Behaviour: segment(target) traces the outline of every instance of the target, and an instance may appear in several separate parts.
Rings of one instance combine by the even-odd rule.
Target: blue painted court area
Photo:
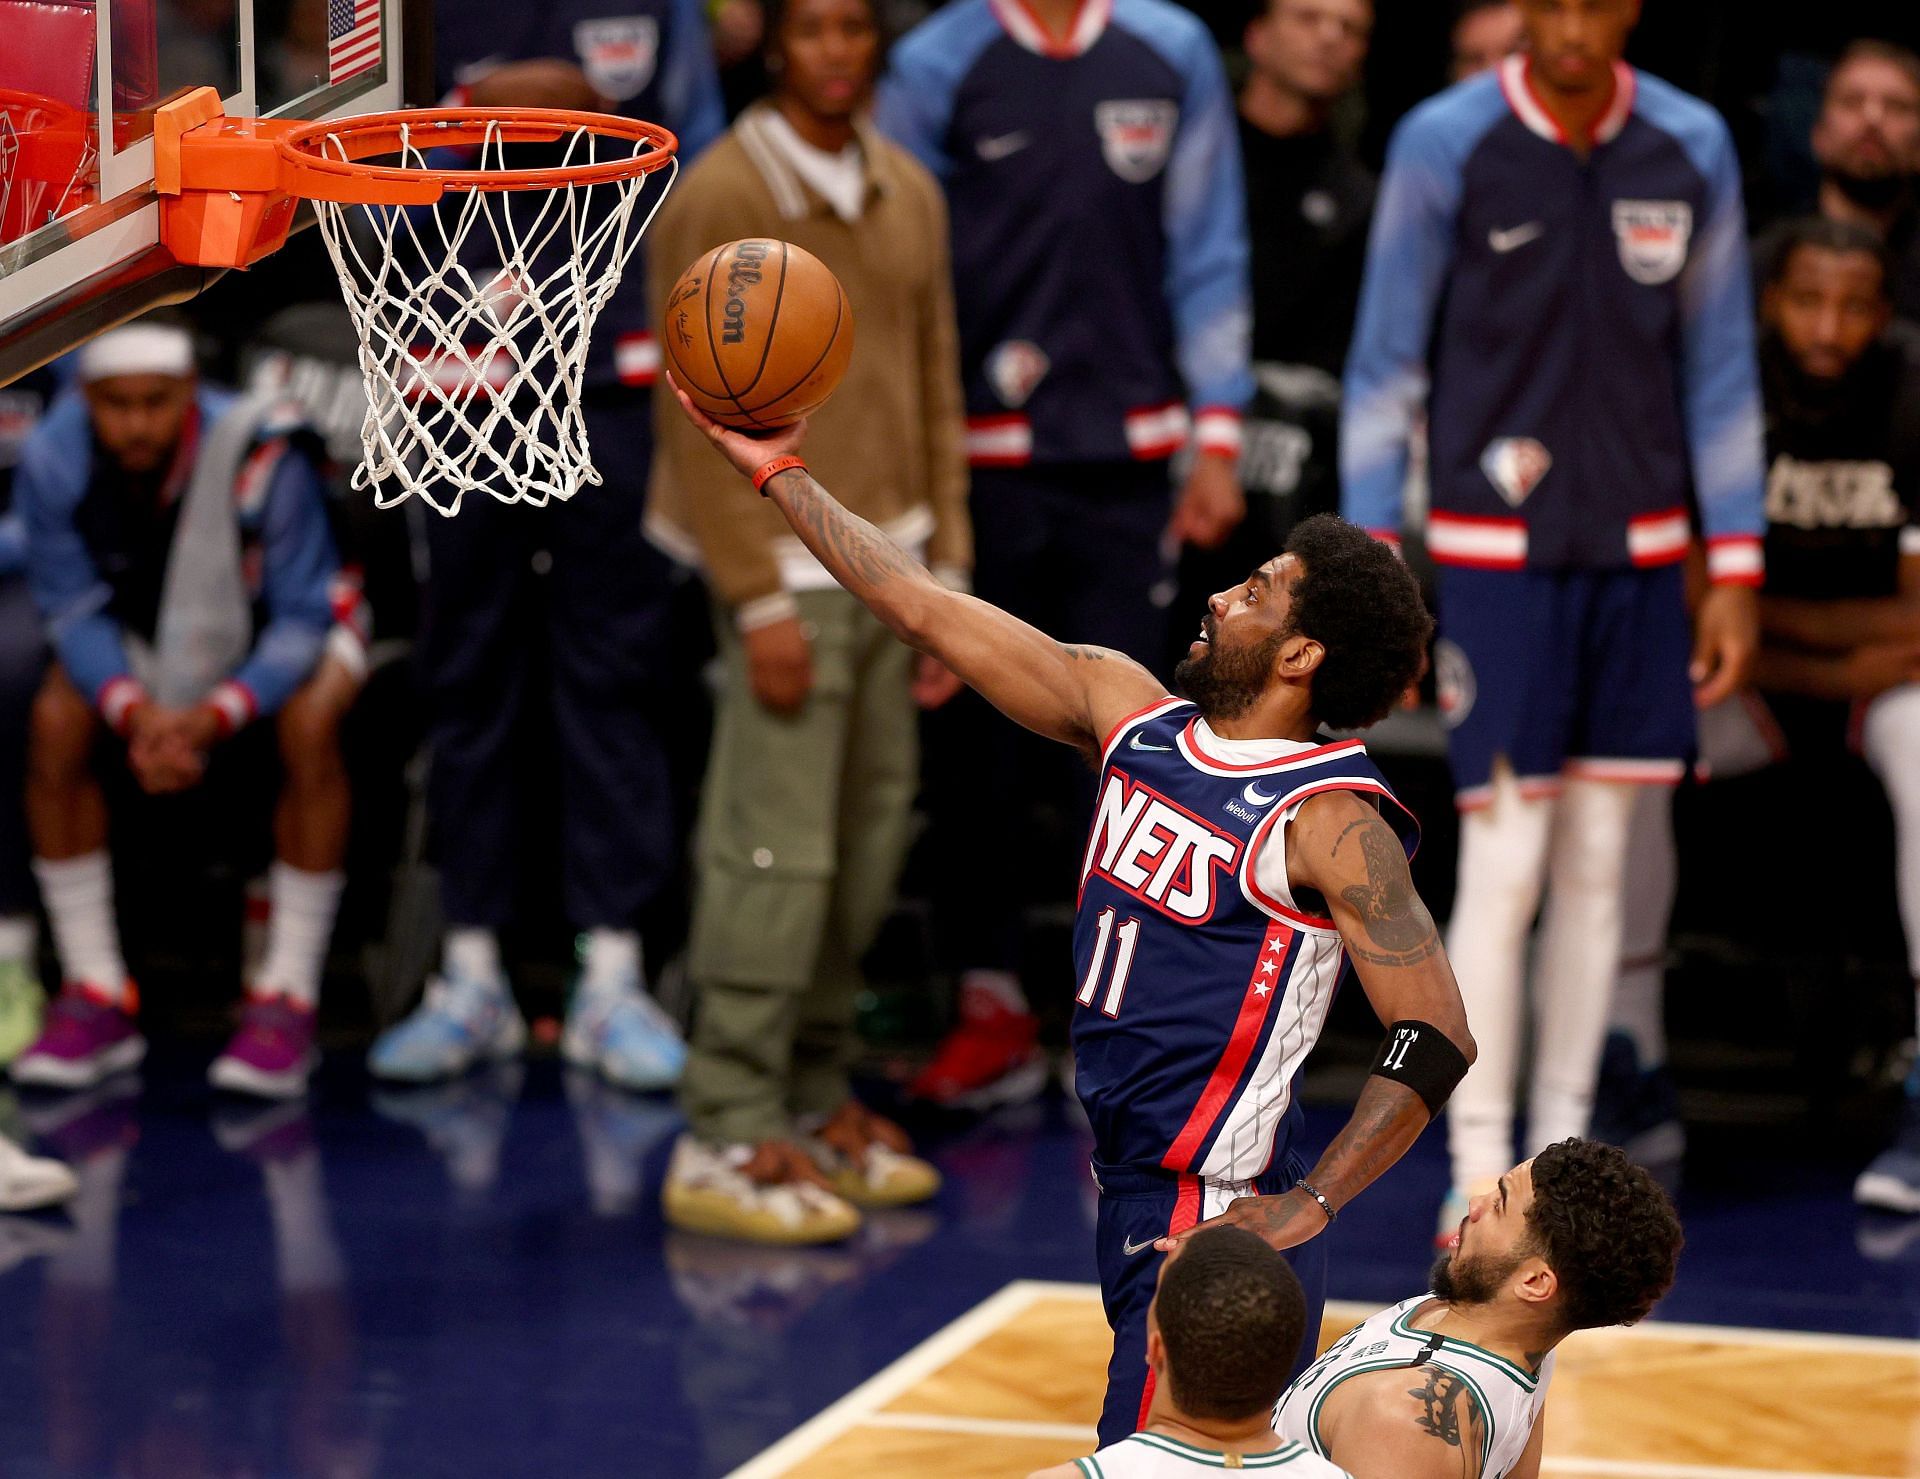
[[[352,1061],[330,1063],[310,1109],[257,1109],[215,1099],[190,1061],[172,1060],[83,1099],[24,1101],[16,1123],[77,1166],[84,1189],[69,1218],[0,1218],[0,1472],[7,1476],[722,1475],[1014,1278],[1092,1281],[1092,1196],[1083,1138],[1060,1098],[927,1138],[948,1183],[935,1208],[880,1216],[852,1246],[782,1254],[664,1233],[655,1197],[676,1120],[670,1106],[567,1078],[549,1061],[408,1095],[373,1091]],[[1920,1222],[1861,1220],[1846,1199],[1853,1161],[1768,1154],[1774,1135],[1754,1131],[1698,1136],[1683,1205],[1691,1241],[1679,1287],[1662,1312],[1677,1320],[1920,1336]],[[1438,1132],[1339,1221],[1331,1293],[1382,1303],[1420,1288],[1443,1170]],[[1314,1111],[1313,1136],[1324,1141],[1342,1117],[1337,1106]]]

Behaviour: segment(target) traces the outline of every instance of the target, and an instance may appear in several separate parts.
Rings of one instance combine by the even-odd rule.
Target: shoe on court
[[[303,1095],[319,1058],[314,1042],[315,1011],[282,994],[249,996],[243,1008],[240,1025],[222,1054],[212,1064],[207,1075],[212,1087],[266,1099],[294,1099]]]
[[[139,1032],[130,1011],[87,984],[70,981],[47,1007],[45,1023],[39,1037],[10,1067],[14,1081],[26,1085],[72,1090],[90,1088],[115,1074],[137,1066],[146,1052],[146,1042]]]
[[[906,1087],[907,1095],[950,1109],[980,1111],[999,1105],[1030,1101],[1041,1093],[1047,1080],[1047,1065],[1037,1044],[1038,1024],[1033,1014],[1015,1010],[985,992],[969,992],[962,986],[960,1020],[937,1047],[932,1059]]]
[[[617,1087],[637,1093],[671,1089],[679,1082],[687,1056],[686,1044],[676,1024],[633,976],[611,984],[588,985],[584,980],[575,987],[561,1043],[564,1059],[576,1066],[597,1073]]]
[[[851,1099],[840,1110],[813,1129],[803,1144],[837,1195],[858,1207],[876,1209],[904,1207],[931,1200],[943,1182],[939,1172],[931,1163],[911,1153],[910,1143],[901,1129]]]
[[[1858,1177],[1854,1187],[1854,1199],[1859,1205],[1907,1215],[1920,1215],[1920,1097],[1910,1094],[1903,1109],[1903,1122],[1893,1143],[1876,1157]]]
[[[10,1063],[38,1038],[42,1030],[46,1003],[45,994],[30,962],[22,960],[0,960],[0,1068]]]
[[[379,1035],[368,1055],[368,1068],[374,1077],[388,1081],[422,1083],[459,1077],[479,1062],[517,1057],[525,1046],[526,1028],[503,978],[473,978],[451,973],[431,978],[421,1002],[414,1012]]]
[[[821,1184],[805,1152],[788,1142],[712,1146],[686,1133],[676,1142],[661,1199],[667,1224],[684,1231],[766,1245],[797,1246],[837,1242],[852,1236],[862,1225],[861,1213],[846,1200]]]
[[[4,1136],[0,1136],[0,1212],[22,1212],[54,1206],[71,1198],[79,1189],[74,1173],[57,1160],[32,1156]]]

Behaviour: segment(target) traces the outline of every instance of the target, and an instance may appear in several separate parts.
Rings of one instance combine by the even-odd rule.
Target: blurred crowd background
[[[1211,397],[1182,345],[1184,385],[1132,399],[1122,451],[1046,440],[1044,354],[988,329],[994,303],[1072,265],[1072,211],[1003,194],[1031,250],[1009,254],[992,183],[955,167],[918,75],[885,83],[887,45],[943,18],[914,0],[683,0],[632,17],[462,1],[438,7],[436,89],[458,103],[611,106],[665,122],[681,135],[683,173],[597,337],[583,402],[604,485],[562,510],[377,511],[345,482],[361,455],[359,346],[316,231],[142,328],[0,389],[0,641],[7,669],[0,784],[29,801],[0,831],[0,1042],[22,1080],[57,1092],[114,1071],[144,1038],[222,1039],[242,984],[252,992],[215,1083],[282,1098],[303,1091],[316,1044],[396,1080],[443,1078],[532,1042],[642,1093],[686,1081],[687,1112],[715,1143],[764,1145],[844,1103],[847,1070],[891,1097],[962,1114],[1042,1092],[1067,1062],[1070,918],[1090,788],[1081,774],[885,641],[661,408],[650,311],[691,256],[731,236],[778,235],[809,245],[848,281],[863,355],[815,440],[821,480],[954,580],[1073,640],[1119,645],[1169,676],[1213,592],[1245,577],[1308,514],[1342,511],[1342,394],[1390,138],[1411,109],[1520,51],[1528,6],[1492,0],[1299,0],[1191,5],[1215,47],[1192,75],[1230,90],[1238,148],[1185,149],[1153,114],[1116,121],[1109,164],[1169,173],[1168,241],[1193,278],[1155,311],[1178,323],[1251,305],[1250,358],[1229,352]],[[1920,872],[1920,361],[1920,17],[1910,5],[1648,0],[1625,59],[1718,111],[1734,142],[1751,269],[1750,373],[1764,398],[1768,566],[1818,566],[1812,585],[1763,592],[1746,741],[1656,795],[1676,841],[1633,856],[1653,902],[1629,904],[1592,1129],[1678,1171],[1687,1137],[1754,1127],[1886,1174],[1872,1204],[1920,1214],[1920,1127],[1900,1089],[1913,1064]],[[240,508],[230,552],[254,630],[211,699],[171,708],[139,647],[159,647],[200,466],[216,458]],[[1463,696],[1444,659],[1368,743],[1426,827],[1415,878],[1439,918],[1453,912],[1460,825],[1447,739]],[[201,0],[163,5],[157,77],[218,81],[231,9]],[[1308,1073],[1329,1094],[1362,1072],[1378,1029],[1348,992]],[[237,447],[175,455],[230,411],[223,387],[292,397],[305,420],[267,409]],[[273,11],[275,69],[310,79],[322,6],[295,1]],[[1419,435],[1405,482],[1404,554],[1431,588]],[[1088,334],[1124,336],[1128,314],[1096,284],[1084,305]],[[147,501],[122,507],[74,472],[90,458]],[[112,388],[157,373],[182,389],[144,405]],[[1013,36],[1046,20],[1009,0],[994,13]],[[1865,715],[1905,712],[1875,751]]]

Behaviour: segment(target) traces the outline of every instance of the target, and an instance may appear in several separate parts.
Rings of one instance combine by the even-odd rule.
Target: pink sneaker
[[[137,997],[129,981],[122,1001],[110,997],[99,988],[80,982],[68,982],[48,1008],[40,1037],[11,1065],[11,1076],[20,1084],[71,1090],[90,1088],[117,1073],[132,1069],[143,1059],[147,1046],[136,1025],[132,1012],[137,1009]]]
[[[303,1094],[319,1056],[314,1046],[314,1011],[282,995],[249,995],[242,1011],[239,1029],[209,1071],[209,1080],[215,1088],[271,1099],[294,1099]]]

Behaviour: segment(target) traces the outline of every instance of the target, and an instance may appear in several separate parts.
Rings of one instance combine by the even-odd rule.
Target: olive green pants
[[[800,616],[810,636],[814,686],[801,711],[784,717],[764,709],[750,692],[743,645],[724,611],[718,620],[723,676],[697,834],[690,968],[695,990],[695,1021],[680,1098],[693,1132],[717,1143],[789,1138],[796,1117],[831,1112],[846,1100],[860,962],[890,908],[909,837],[917,774],[917,720],[909,689],[913,655],[852,597],[838,590],[799,594]]]

